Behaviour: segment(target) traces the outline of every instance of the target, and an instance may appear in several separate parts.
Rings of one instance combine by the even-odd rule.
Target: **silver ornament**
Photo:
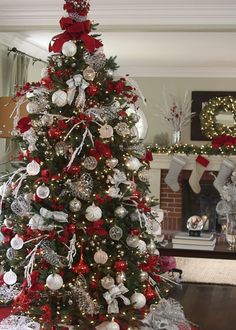
[[[69,202],[69,208],[71,212],[75,213],[79,212],[82,206],[81,202],[77,199],[75,198]]]
[[[149,183],[150,175],[149,176],[149,171],[145,169],[142,170],[138,172],[138,177],[140,181],[145,183]]]
[[[147,281],[149,276],[147,272],[143,271],[141,271],[139,275],[139,279],[141,283],[146,282]]]
[[[152,239],[148,245],[147,244],[147,249],[150,254],[154,254],[156,249],[156,246],[153,240]]]
[[[82,174],[79,180],[71,183],[71,189],[73,194],[79,198],[83,200],[87,200],[90,198],[93,188],[93,180],[90,174],[89,173],[86,173]]]
[[[12,228],[14,224],[14,221],[10,218],[5,218],[3,224],[8,228]]]
[[[135,235],[128,235],[127,240],[126,238],[126,242],[128,246],[133,248],[137,248],[139,244],[139,237]]]
[[[43,126],[51,126],[53,123],[54,119],[52,115],[46,114],[41,117],[41,122]]]
[[[57,142],[55,146],[55,151],[57,156],[61,156],[65,155],[68,151],[69,147],[65,142],[61,141],[62,142]]]
[[[109,275],[106,276],[101,279],[101,284],[104,289],[108,290],[112,288],[114,286],[115,282],[113,278]]]
[[[123,231],[122,228],[119,227],[115,225],[116,226],[111,227],[109,231],[109,234],[110,238],[117,241],[121,239],[123,235]]]
[[[117,284],[120,284],[126,281],[126,276],[124,272],[118,272],[116,275],[116,280]]]
[[[49,186],[48,188],[47,186],[43,184],[44,185],[39,186],[36,191],[37,196],[42,199],[45,199],[49,196],[50,192]]]
[[[70,305],[74,304],[73,303],[73,302],[70,298],[68,301],[69,306]]]
[[[124,137],[128,136],[129,134],[130,136],[130,129],[128,125],[126,124],[128,123],[122,122],[118,123],[115,127],[115,130],[118,135]]]
[[[118,163],[118,159],[114,158],[111,158],[106,160],[106,165],[110,168],[112,169],[116,167]]]
[[[84,55],[84,59],[86,63],[87,64],[95,70],[98,71],[105,66],[106,62],[106,57],[102,50],[100,49],[99,49],[92,54],[88,53],[87,53]]]
[[[83,77],[88,81],[93,81],[96,75],[96,73],[93,68],[92,68],[88,66],[87,68],[83,70]]]
[[[6,257],[10,260],[12,260],[17,257],[17,251],[12,248],[8,248],[6,252]]]
[[[101,126],[99,130],[100,136],[103,139],[111,138],[113,135],[113,130],[112,126],[111,126],[107,124],[106,124],[102,126]]]
[[[125,163],[126,167],[130,170],[134,171],[138,171],[142,164],[140,162],[138,158],[134,157],[130,157]]]
[[[120,206],[116,208],[114,212],[114,214],[116,217],[121,219],[125,217],[128,213],[128,211],[122,206]]]
[[[83,163],[84,167],[88,170],[93,170],[97,167],[97,163],[98,163],[95,157],[91,156],[87,157],[86,157]]]

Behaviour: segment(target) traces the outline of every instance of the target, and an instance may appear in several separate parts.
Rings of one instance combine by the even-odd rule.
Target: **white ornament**
[[[118,159],[114,158],[109,158],[111,159],[106,160],[106,164],[108,167],[113,169],[114,168],[115,168],[118,163]]]
[[[129,235],[126,240],[126,242],[128,246],[133,248],[137,248],[139,244],[139,237],[135,235]]]
[[[82,206],[81,202],[77,199],[75,198],[69,202],[69,208],[71,212],[75,213],[79,212]]]
[[[110,321],[105,321],[100,324],[101,325],[96,326],[96,330],[120,330],[120,328],[119,324],[113,321],[109,322]]]
[[[53,123],[54,119],[52,115],[46,114],[41,117],[41,122],[43,126],[51,126]]]
[[[100,250],[97,251],[94,255],[94,261],[98,264],[104,264],[108,261],[108,257],[107,253],[100,249]]]
[[[41,73],[41,78],[44,78],[48,76],[48,69],[49,68],[46,67],[42,68]]]
[[[86,209],[86,213],[85,216],[88,221],[94,222],[100,219],[101,219],[102,215],[102,210],[94,204],[90,206]]]
[[[67,93],[65,91],[61,90],[57,90],[57,91],[53,93],[52,98],[52,103],[53,103],[59,107],[62,107],[66,105],[68,100],[67,97]]]
[[[138,248],[141,253],[145,253],[147,249],[147,247],[145,241],[141,240],[139,240],[138,244]]]
[[[113,130],[112,126],[111,126],[107,124],[103,125],[105,126],[101,126],[101,128],[99,130],[100,136],[102,139],[106,139],[112,137],[113,135]]]
[[[65,42],[62,47],[62,51],[63,55],[68,56],[66,57],[71,57],[75,55],[77,51],[77,47],[74,42],[70,40],[70,41]]]
[[[17,251],[12,248],[8,248],[6,252],[6,257],[10,260],[11,260],[15,258],[17,254]]]
[[[50,190],[47,186],[43,185],[42,185],[38,187],[36,191],[37,196],[42,199],[46,199],[49,195],[50,194]]]
[[[28,174],[28,175],[33,176],[39,174],[40,170],[40,165],[34,160],[32,161],[26,166],[26,170]]]
[[[53,291],[59,290],[63,285],[63,281],[62,277],[58,274],[52,274],[48,276],[46,280],[46,284],[49,289]]]
[[[109,290],[115,285],[115,282],[113,278],[109,275],[106,276],[101,279],[101,284],[104,289]]]
[[[9,197],[11,194],[11,187],[8,185],[7,184],[5,181],[0,187],[0,196],[2,196],[4,198]]]
[[[128,159],[125,164],[129,170],[136,171],[138,171],[140,167],[141,165],[142,167],[142,165],[139,160],[139,159],[135,157],[132,157]]]
[[[132,298],[130,298],[134,308],[136,309],[140,309],[144,307],[146,304],[146,297],[141,293],[135,293],[130,297]]]
[[[92,68],[88,66],[87,68],[83,70],[83,75],[85,79],[89,81],[93,81],[96,75],[96,73],[93,68]]]
[[[7,272],[6,272],[3,277],[4,282],[8,285],[12,285],[16,283],[17,281],[17,275],[11,270]]]
[[[39,104],[37,102],[33,101],[31,102],[30,102],[26,105],[26,109],[29,114],[37,114],[39,110]]]
[[[10,243],[11,247],[15,250],[18,250],[22,249],[22,248],[24,244],[24,242],[22,238],[20,238],[17,234],[13,237],[15,238],[12,238]]]
[[[97,162],[96,158],[92,156],[88,156],[90,157],[86,157],[83,163],[84,167],[88,170],[94,170],[97,166],[98,163]]]
[[[117,240],[117,241],[121,239],[123,235],[123,231],[122,228],[119,227],[115,225],[116,226],[111,227],[109,231],[109,237],[110,235],[111,239],[116,240]]]
[[[116,208],[114,212],[114,213],[116,217],[121,219],[125,217],[128,213],[128,211],[122,206],[120,206]]]

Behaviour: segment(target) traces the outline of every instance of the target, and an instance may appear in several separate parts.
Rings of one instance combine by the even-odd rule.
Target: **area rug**
[[[221,284],[236,285],[236,260],[209,259],[199,258],[190,258],[176,257],[176,261],[177,267],[183,271],[182,277],[182,281],[185,282],[208,283]]]

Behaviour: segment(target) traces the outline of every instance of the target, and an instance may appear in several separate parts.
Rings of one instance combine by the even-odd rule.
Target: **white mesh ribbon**
[[[60,211],[51,211],[45,208],[41,208],[40,211],[40,215],[45,218],[48,219],[52,219],[56,221],[61,223],[65,223],[68,222],[68,214],[64,212]]]
[[[77,86],[78,87],[80,87],[80,93],[85,91],[83,90],[86,89],[88,87],[89,83],[88,83],[84,80],[82,75],[78,74],[74,76],[66,82],[69,88],[67,92],[68,100],[68,104],[71,105],[73,101],[75,96]]]
[[[5,319],[0,323],[0,330],[40,330],[40,324],[30,319],[29,317],[23,316],[12,315]]]
[[[113,314],[119,313],[119,309],[118,302],[117,298],[121,298],[124,304],[126,305],[130,305],[130,300],[126,297],[123,295],[129,291],[122,283],[117,286],[115,284],[110,290],[103,294],[103,296],[105,299],[108,305],[108,309],[107,310],[108,314],[110,314],[115,313]]]
[[[143,325],[139,330],[178,330],[179,328],[182,330],[191,330],[191,327],[188,321],[185,317],[183,311],[182,306],[174,299],[171,298],[167,300],[165,299],[161,299],[158,305],[150,305],[150,312],[147,316],[143,321]]]

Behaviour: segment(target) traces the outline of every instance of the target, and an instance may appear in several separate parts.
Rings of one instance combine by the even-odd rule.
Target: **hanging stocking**
[[[222,163],[221,162],[221,166],[217,176],[214,182],[213,183],[214,186],[218,191],[220,194],[222,191],[222,189],[226,182],[228,178],[231,174],[233,171],[235,167],[235,165],[232,161],[228,159],[224,159]]]
[[[206,158],[200,155],[196,158],[196,162],[195,167],[192,172],[189,179],[189,183],[192,189],[196,194],[200,193],[201,188],[199,182],[205,170],[209,163],[209,160]]]
[[[172,158],[171,165],[170,163],[170,168],[166,177],[165,178],[165,183],[175,192],[177,192],[180,188],[178,181],[178,177],[182,169],[185,165],[186,164],[186,160],[182,157],[174,155]]]

